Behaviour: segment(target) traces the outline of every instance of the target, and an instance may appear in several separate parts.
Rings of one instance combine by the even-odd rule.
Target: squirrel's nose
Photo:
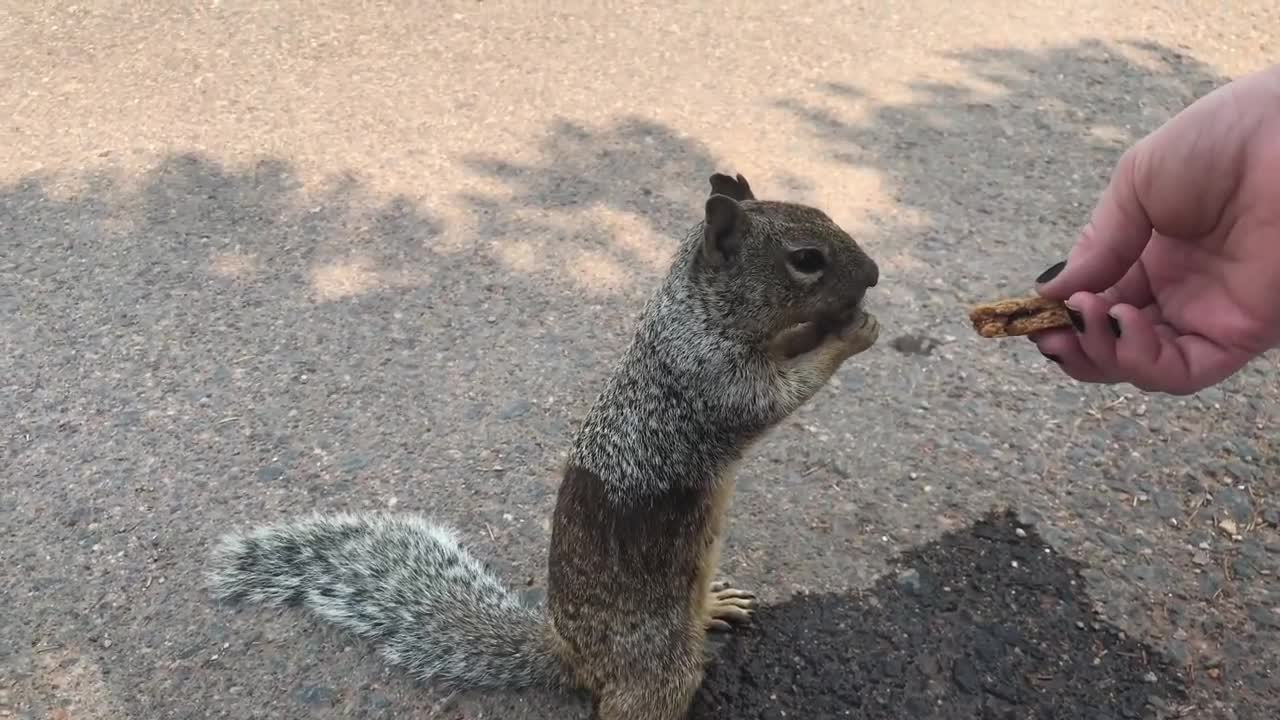
[[[878,285],[879,273],[878,265],[874,261],[867,257],[867,262],[866,279],[865,283],[868,288]]]

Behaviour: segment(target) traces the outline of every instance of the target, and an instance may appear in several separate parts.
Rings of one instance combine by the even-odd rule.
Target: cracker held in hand
[[[1002,300],[973,307],[969,313],[973,326],[982,337],[991,338],[1022,336],[1036,332],[1071,326],[1065,305],[1060,301],[1037,296],[1023,298]]]

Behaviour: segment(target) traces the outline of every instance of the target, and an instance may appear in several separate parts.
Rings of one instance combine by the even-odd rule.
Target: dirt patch
[[[759,610],[754,626],[724,640],[691,713],[691,720],[813,718],[911,719],[1111,719],[1177,716],[1184,685],[1170,663],[1156,652],[1095,618],[1077,563],[1052,552],[1033,530],[1008,514],[992,514],[964,532],[950,534],[901,556],[899,569],[859,596],[805,595]]]
[[[0,672],[0,718],[39,718],[51,720],[114,720],[127,717],[115,700],[107,684],[105,671],[84,649],[54,646],[37,648],[31,655],[20,658],[14,664],[16,682],[11,686],[6,682],[5,673]]]

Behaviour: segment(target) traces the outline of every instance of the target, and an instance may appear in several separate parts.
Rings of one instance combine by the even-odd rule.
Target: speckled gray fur
[[[701,263],[702,229],[700,225],[683,241],[673,267],[642,313],[632,342],[583,423],[573,445],[570,462],[599,476],[615,501],[666,491],[673,482],[704,486],[717,482],[724,467],[737,460],[747,445],[809,400],[829,378],[806,363],[778,363],[765,352],[766,337],[791,320],[782,311],[793,306],[768,292],[775,284],[752,276],[761,267],[747,262],[742,276],[719,276]],[[742,203],[755,234],[783,243],[785,238],[805,236],[804,228],[834,228],[829,219],[817,209],[783,203],[752,201]],[[844,263],[854,273],[871,263]]]
[[[424,679],[459,688],[518,688],[559,685],[559,663],[549,651],[542,610],[527,608],[459,544],[452,531],[412,514],[366,514],[314,517],[225,537],[215,552],[211,582],[215,596],[228,600],[247,600],[266,604],[306,606],[323,618],[377,643],[388,661]]]
[[[844,359],[875,341],[875,320],[868,314],[850,336],[833,326],[840,339],[817,346],[809,356],[781,357],[770,350],[770,339],[797,324],[829,317],[857,318],[864,289],[876,283],[876,265],[820,210],[798,205],[744,198],[732,208],[737,222],[732,262],[717,262],[709,254],[705,221],[691,230],[639,318],[633,339],[574,439],[568,465],[599,477],[611,513],[695,489],[694,498],[712,492],[727,470],[755,440],[812,397]],[[226,537],[214,556],[211,583],[217,597],[306,606],[324,618],[377,642],[388,659],[423,678],[458,688],[519,688],[581,685],[584,668],[569,668],[544,611],[526,608],[456,542],[451,531],[412,515],[362,515],[314,518]],[[798,277],[782,259],[798,246],[821,247],[830,261],[822,276]],[[686,619],[657,612],[656,636],[666,637]],[[568,594],[551,593],[551,602],[581,602]]]

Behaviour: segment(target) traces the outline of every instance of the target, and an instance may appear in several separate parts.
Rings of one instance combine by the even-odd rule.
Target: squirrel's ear
[[[746,179],[740,173],[736,177],[731,177],[725,174],[717,173],[709,177],[713,195],[724,195],[740,202],[747,200],[756,200]]]
[[[740,248],[746,218],[741,206],[733,198],[715,193],[707,201],[705,206],[704,255],[713,265],[718,266],[735,256]]]

